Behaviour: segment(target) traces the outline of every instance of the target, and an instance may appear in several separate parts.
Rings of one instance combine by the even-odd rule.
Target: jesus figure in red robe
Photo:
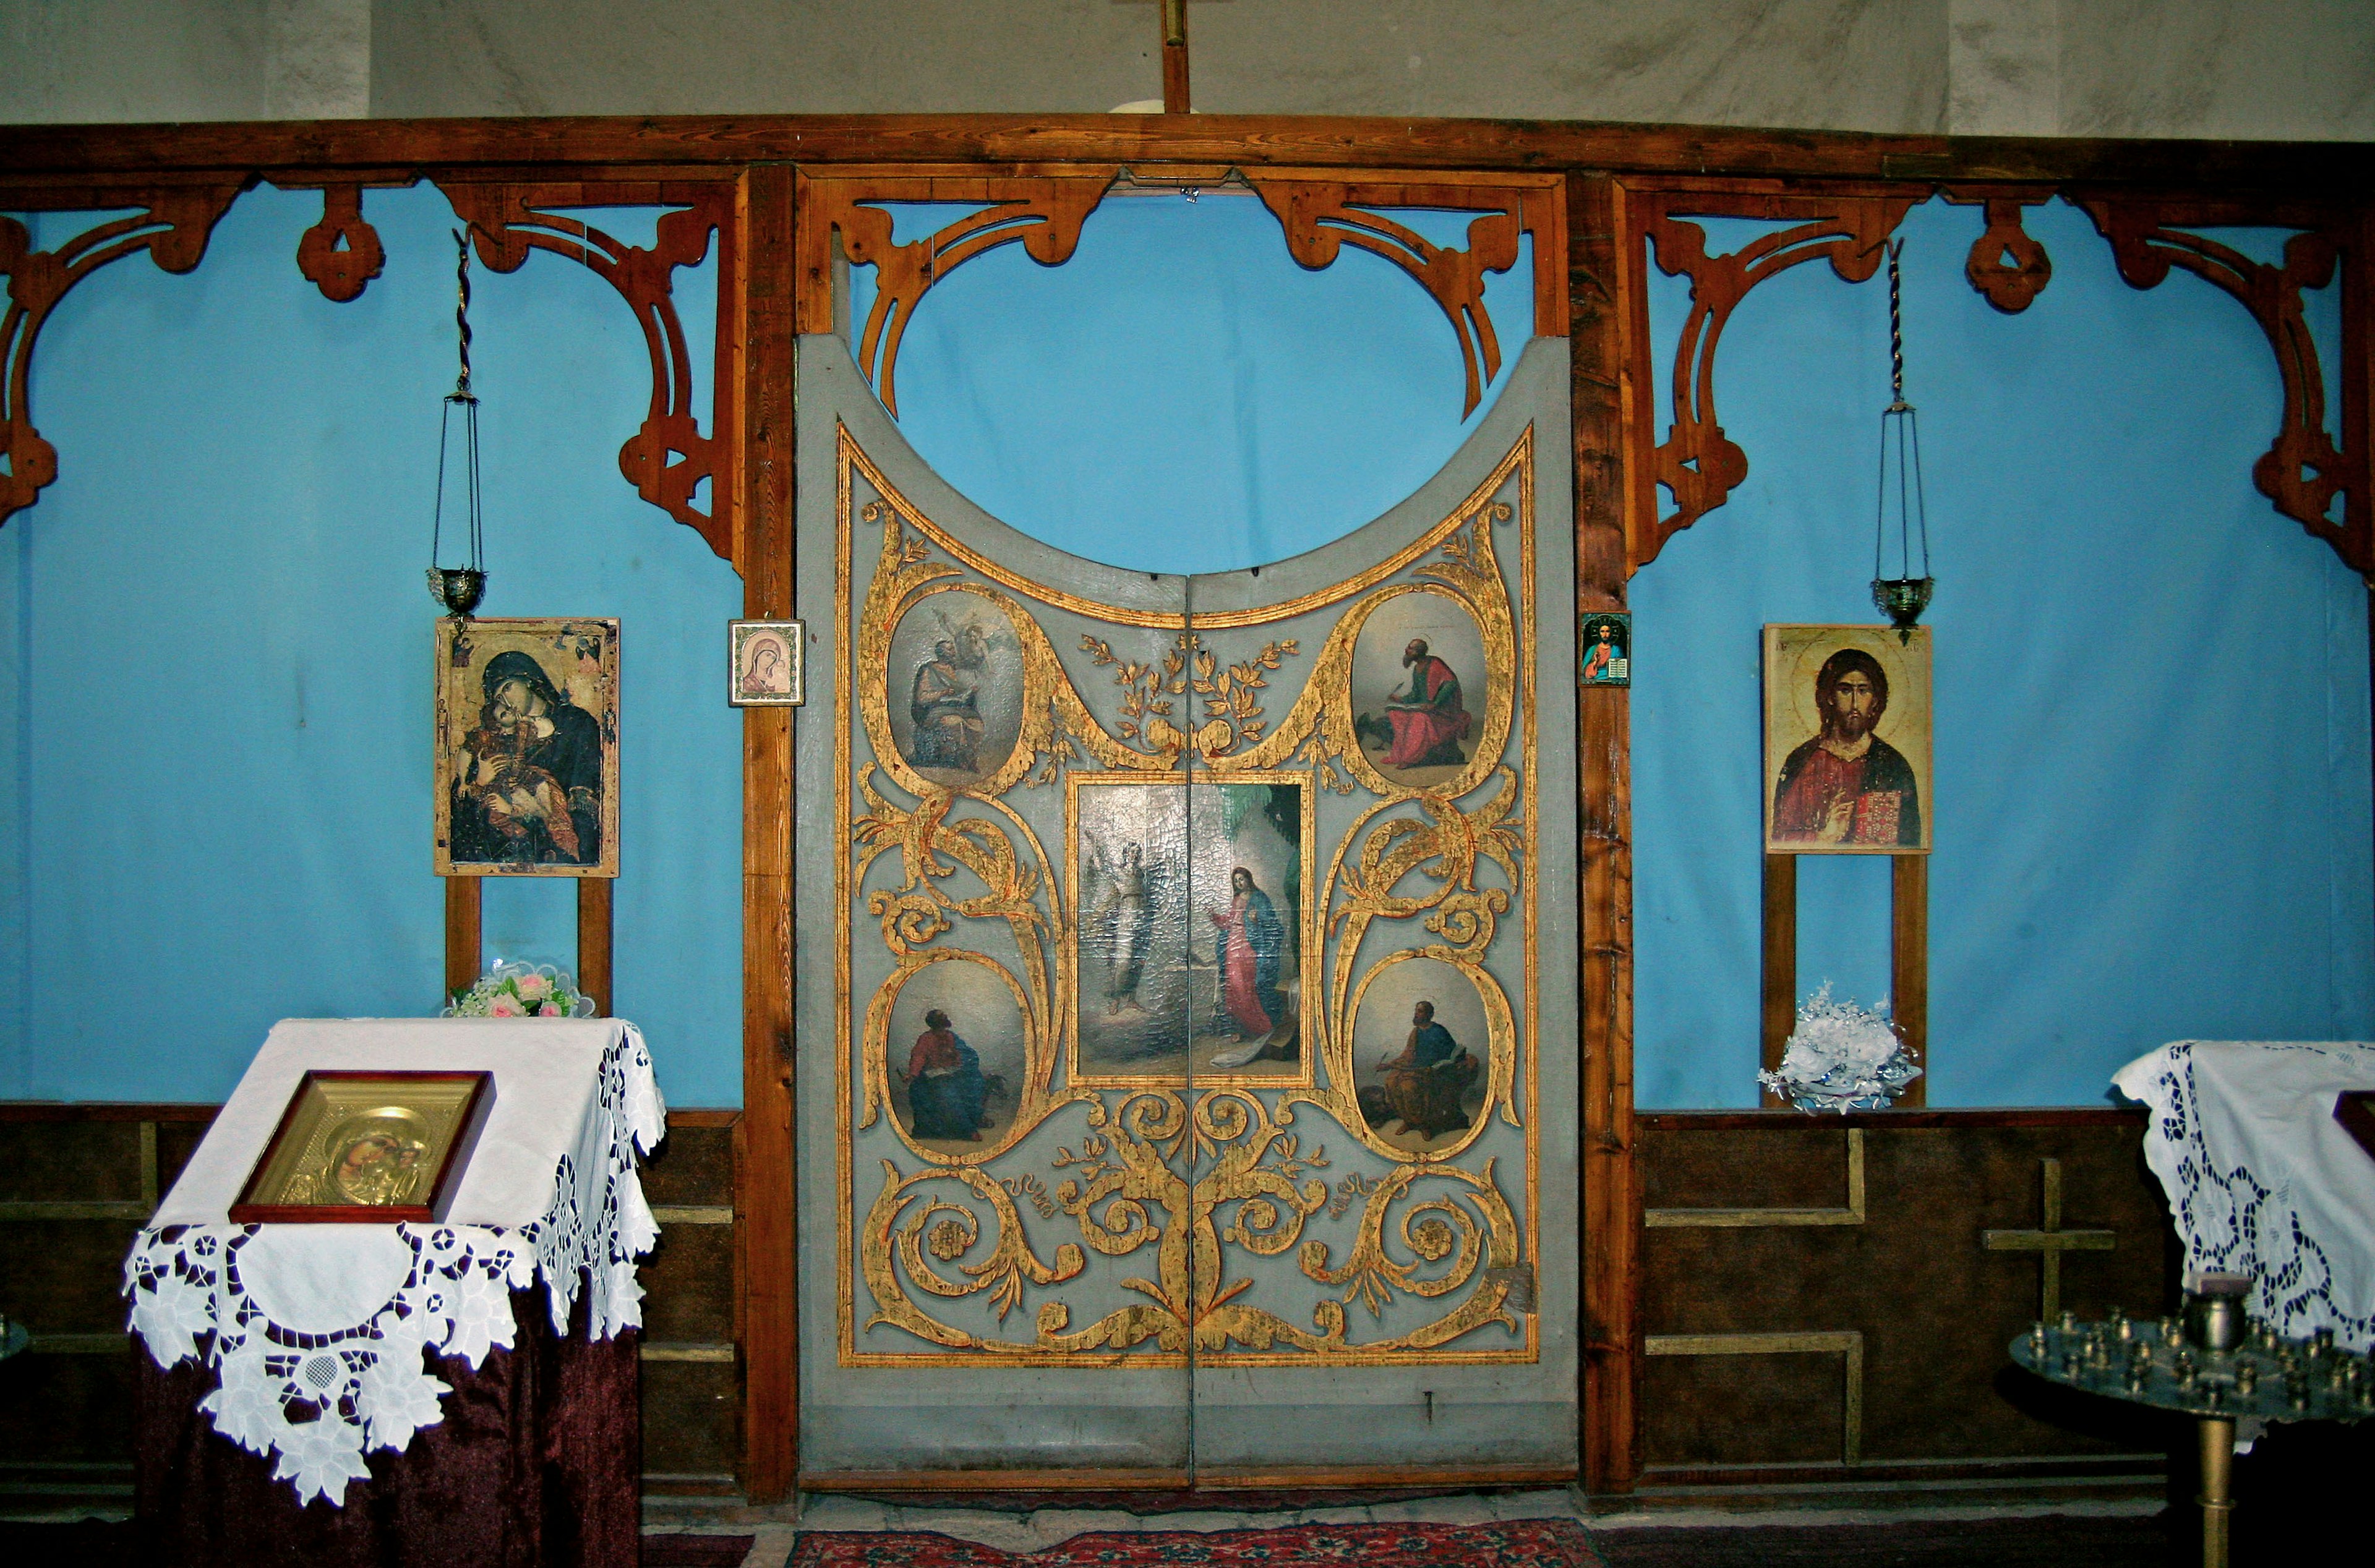
[[[1878,661],[1862,650],[1849,648],[1832,653],[1816,676],[1816,702],[1822,732],[1794,749],[1783,762],[1776,785],[1770,838],[1776,843],[1849,846],[1917,846],[1921,843],[1920,807],[1914,772],[1902,753],[1874,733],[1890,700],[1887,677]]]
[[[1409,686],[1387,698],[1383,724],[1364,714],[1355,728],[1380,735],[1388,749],[1382,765],[1392,768],[1464,765],[1467,760],[1459,743],[1470,735],[1473,718],[1464,708],[1460,680],[1447,663],[1432,654],[1424,639],[1414,639],[1407,644],[1401,663],[1412,671]]]

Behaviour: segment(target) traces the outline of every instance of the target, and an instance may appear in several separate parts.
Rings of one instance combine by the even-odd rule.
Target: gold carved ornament
[[[1531,618],[1531,430],[1483,486],[1424,538],[1347,584],[1228,623],[1277,622],[1358,594],[1320,648],[1296,701],[1272,727],[1262,711],[1269,675],[1300,654],[1295,641],[1276,639],[1232,664],[1178,618],[1122,611],[1038,586],[970,552],[908,504],[842,432],[840,617],[857,690],[838,713],[850,853],[840,877],[845,912],[872,871],[896,855],[895,883],[864,894],[894,965],[864,1010],[860,1102],[840,1132],[841,1212],[852,1212],[852,1129],[874,1126],[888,1106],[889,1014],[905,980],[934,962],[979,962],[1012,989],[1025,1029],[1025,1079],[1004,1136],[960,1154],[924,1149],[891,1116],[892,1129],[923,1164],[911,1173],[888,1159],[855,1248],[876,1310],[864,1326],[892,1326],[956,1355],[858,1351],[845,1247],[841,1310],[844,1365],[1151,1365],[1197,1355],[1295,1362],[1532,1361],[1532,1323],[1509,1300],[1536,1200],[1529,1130],[1528,1224],[1521,1228],[1486,1161],[1474,1172],[1454,1164],[1495,1116],[1517,1128],[1518,1017],[1483,960],[1516,894],[1529,889],[1531,722],[1522,734],[1527,788],[1503,759],[1516,717],[1519,634],[1492,532],[1522,510],[1520,584]],[[1192,750],[1238,781],[1262,772],[1377,796],[1335,848],[1315,914],[1325,914],[1325,1003],[1305,1029],[1326,1073],[1267,1103],[1248,1087],[1099,1089],[1055,1081],[1077,1024],[1056,1001],[1076,986],[1060,881],[1035,831],[1000,796],[1051,783],[1077,764],[1156,782]],[[1379,607],[1411,592],[1441,595],[1471,613],[1482,631],[1487,669],[1482,725],[1469,767],[1449,783],[1416,790],[1387,781],[1361,752],[1345,692],[1360,629]],[[1357,1104],[1351,1027],[1368,983],[1393,965],[1423,957],[1453,965],[1476,987],[1488,1022],[1485,1104],[1466,1135],[1443,1151],[1407,1151],[1372,1133]],[[930,781],[907,764],[891,732],[887,679],[892,639],[903,617],[935,594],[972,594],[999,610],[1019,639],[1023,706],[1018,740],[993,772],[961,785]],[[1061,1298],[1041,1302],[1027,1336],[992,1338],[938,1319],[931,1304],[982,1295],[1001,1326],[1027,1294],[1080,1278],[1090,1250],[1117,1259],[1145,1253],[1152,1268],[1118,1281],[1137,1301],[1076,1328]],[[1134,661],[1094,636],[1081,640],[1091,667],[1112,670],[1117,717],[1109,729],[1075,688],[1042,628],[1000,584],[1078,613],[1174,632],[1167,648]],[[1307,1329],[1246,1300],[1256,1280],[1228,1271],[1231,1248],[1264,1257],[1294,1252],[1303,1277],[1342,1293],[1316,1303]],[[1294,1109],[1306,1103],[1391,1165],[1380,1178],[1352,1174],[1330,1189],[1324,1147],[1304,1148]],[[1085,1106],[1080,1150],[1058,1149],[1047,1182],[989,1168],[1060,1109]],[[1482,1280],[1437,1319],[1387,1338],[1357,1340],[1347,1308],[1357,1301],[1378,1319],[1396,1297],[1442,1301]],[[1412,921],[1438,940],[1389,953],[1354,980],[1364,937],[1381,921]],[[880,549],[850,636],[852,520],[879,528]],[[1015,965],[939,941],[979,919],[1004,923]],[[1342,1263],[1305,1225],[1323,1209],[1337,1220],[1359,1206],[1353,1244]],[[1065,1216],[1079,1233],[1044,1259],[1029,1240],[1026,1204],[1043,1223]],[[1491,1323],[1523,1336],[1523,1350],[1460,1351],[1445,1347]],[[844,916],[838,970],[846,1039],[850,929]],[[851,762],[847,711],[856,708],[872,760]],[[960,898],[944,885],[961,867],[983,891]],[[916,803],[903,808],[882,784],[885,778]],[[1479,885],[1488,862],[1509,885]],[[1495,499],[1515,479],[1520,507]],[[1525,939],[1530,1012],[1531,918]],[[850,774],[866,809],[851,812]],[[1472,810],[1459,800],[1491,784]],[[856,479],[878,498],[856,503]]]

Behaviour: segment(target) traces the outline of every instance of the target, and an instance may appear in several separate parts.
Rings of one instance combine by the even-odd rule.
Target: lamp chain
[[[459,369],[455,396],[467,399],[472,396],[471,384],[472,371],[470,355],[472,335],[467,316],[471,295],[468,269],[468,240],[463,231],[455,231],[454,236],[457,244],[457,298],[456,315]],[[1894,288],[1894,261],[1892,257],[1892,288]]]
[[[1901,283],[1900,260],[1904,241],[1900,239],[1887,248],[1889,283],[1890,342],[1892,364],[1892,412],[1906,410],[1910,407],[1904,400],[1904,357],[1901,315]],[[465,341],[467,380],[467,328]]]

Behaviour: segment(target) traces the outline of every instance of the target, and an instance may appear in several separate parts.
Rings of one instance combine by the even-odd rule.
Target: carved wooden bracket
[[[6,355],[6,386],[0,386],[0,430],[5,430],[6,472],[0,474],[0,522],[30,504],[56,477],[56,452],[31,424],[29,397],[31,361],[39,335],[53,307],[77,284],[108,264],[145,249],[161,270],[177,276],[192,271],[202,259],[213,229],[239,194],[241,184],[171,187],[126,195],[110,206],[140,206],[141,212],[95,225],[52,252],[32,252],[29,230],[16,219],[0,217],[0,272],[7,275],[8,309],[0,322],[0,348]],[[77,206],[89,206],[88,195],[74,199]]]
[[[2304,318],[2302,291],[2330,285],[2345,245],[2342,228],[2306,213],[2283,215],[2301,222],[2239,210],[2137,199],[2095,197],[2077,199],[2111,246],[2121,277],[2138,290],[2156,288],[2174,267],[2188,271],[2228,293],[2252,313],[2275,353],[2282,387],[2283,410],[2275,438],[2253,466],[2254,484],[2281,512],[2332,546],[2349,566],[2364,574],[2375,570],[2375,516],[2370,516],[2365,454],[2340,452],[2328,431],[2324,383],[2317,348]],[[2269,265],[2176,224],[2204,227],[2272,223],[2304,229],[2286,241],[2282,265]],[[2344,519],[2338,525],[2328,516],[2335,496],[2345,497]]]
[[[1426,289],[1450,321],[1462,354],[1466,384],[1462,419],[1473,411],[1500,364],[1500,348],[1483,299],[1485,272],[1507,272],[1518,260],[1520,235],[1527,226],[1520,203],[1478,216],[1468,227],[1466,250],[1439,249],[1411,230],[1364,207],[1384,205],[1433,206],[1425,192],[1406,186],[1369,187],[1309,181],[1273,181],[1255,175],[1250,182],[1283,228],[1290,253],[1302,265],[1317,271],[1332,264],[1346,242],[1393,262]],[[1446,192],[1441,206],[1456,208],[1472,204],[1475,192]]]
[[[1973,288],[1999,311],[2014,314],[2025,310],[2051,280],[2051,263],[2042,245],[2026,234],[2023,226],[2023,208],[2042,204],[2055,194],[2050,186],[1949,186],[1942,193],[1951,204],[1982,206],[1986,229],[1968,253],[1965,272]]]
[[[1058,176],[874,177],[857,173],[802,179],[800,330],[809,333],[833,332],[830,237],[837,232],[847,262],[878,266],[878,292],[857,336],[857,359],[888,409],[896,416],[895,365],[902,336],[924,292],[956,266],[1001,244],[1020,241],[1042,265],[1060,265],[1076,251],[1083,223],[1122,171],[1115,165]],[[1554,257],[1564,253],[1563,188],[1554,175],[1518,174],[1341,181],[1316,171],[1203,169],[1164,165],[1141,171],[1139,183],[1209,186],[1244,177],[1281,222],[1291,255],[1315,271],[1333,264],[1346,242],[1392,262],[1427,290],[1450,321],[1461,350],[1467,381],[1463,417],[1473,411],[1501,363],[1501,349],[1483,301],[1484,275],[1514,266],[1521,235],[1534,233],[1538,257]],[[985,209],[905,244],[892,243],[892,215],[875,203],[978,202]],[[1439,247],[1374,209],[1398,207],[1473,211],[1465,250]],[[1554,261],[1536,266],[1533,332],[1549,336],[1566,334],[1566,301]]]
[[[1716,415],[1714,369],[1719,339],[1731,313],[1754,287],[1795,265],[1823,258],[1841,279],[1854,284],[1872,278],[1884,259],[1885,242],[1927,189],[1822,196],[1737,192],[1647,192],[1632,197],[1636,246],[1647,235],[1660,270],[1691,277],[1691,308],[1682,331],[1672,375],[1673,430],[1650,454],[1653,477],[1672,491],[1676,508],[1669,516],[1656,516],[1655,490],[1645,488],[1647,513],[1636,516],[1631,544],[1635,570],[1652,561],[1669,539],[1722,503],[1748,473],[1745,452],[1726,437]],[[1704,230],[1689,216],[1803,220],[1759,239],[1736,253],[1709,254]],[[1636,334],[1637,380],[1652,384],[1644,320]]]
[[[731,219],[731,187],[710,183],[633,186],[487,184],[440,182],[440,188],[468,224],[481,263],[496,273],[514,272],[536,249],[577,261],[615,288],[637,316],[651,361],[652,393],[646,419],[620,451],[620,469],[641,497],[700,533],[721,558],[732,560],[731,516],[714,483],[710,510],[703,513],[692,500],[701,482],[715,477],[716,441],[702,433],[691,410],[693,389],[691,359],[672,295],[672,272],[703,262],[715,234],[727,229]],[[627,246],[601,230],[549,208],[655,205],[679,208],[661,215],[653,248]]]
[[[381,275],[386,255],[376,230],[361,215],[361,194],[366,182],[321,184],[325,207],[323,219],[301,235],[296,258],[300,271],[332,302],[349,302],[360,296],[368,283]],[[309,188],[292,183],[282,189]]]
[[[1117,170],[1104,169],[1087,174],[1049,178],[953,181],[816,182],[811,187],[825,203],[812,231],[838,230],[844,254],[850,263],[878,267],[878,289],[860,336],[857,360],[890,412],[896,416],[895,364],[903,336],[919,301],[934,283],[964,263],[1005,244],[1021,242],[1031,258],[1044,265],[1059,265],[1074,253],[1085,218],[1100,204]],[[869,201],[972,201],[994,203],[921,239],[899,245],[892,241],[893,214]]]

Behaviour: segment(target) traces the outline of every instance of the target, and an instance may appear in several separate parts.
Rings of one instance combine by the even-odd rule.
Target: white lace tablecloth
[[[636,1264],[658,1235],[636,1173],[635,1150],[652,1151],[663,1135],[665,1112],[641,1032],[624,1020],[287,1020],[278,1025],[125,1262],[131,1325],[160,1368],[200,1358],[219,1370],[220,1385],[199,1404],[223,1435],[276,1461],[275,1478],[291,1480],[302,1503],[318,1495],[342,1504],[348,1481],[367,1479],[366,1452],[405,1449],[418,1429],[438,1423],[449,1385],[427,1372],[428,1356],[459,1357],[475,1370],[490,1347],[513,1345],[512,1291],[542,1280],[555,1332],[565,1333],[582,1282],[594,1338],[641,1325]],[[230,1225],[226,1214],[307,1068],[491,1070],[496,1101],[443,1224]]]
[[[2365,1352],[2375,1339],[2375,1161],[2332,1116],[2336,1094],[2346,1089],[2375,1089],[2375,1043],[2179,1042],[2162,1047],[2120,1069],[2112,1082],[2153,1113],[2144,1149],[2147,1162],[2165,1188],[2190,1269],[2251,1274],[2255,1281],[2251,1311],[2290,1337],[2329,1327],[2345,1347]]]

